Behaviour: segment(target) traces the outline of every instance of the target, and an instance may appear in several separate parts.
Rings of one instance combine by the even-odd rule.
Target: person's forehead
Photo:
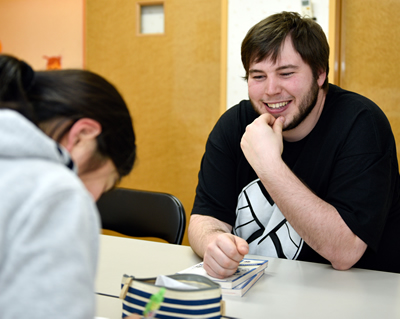
[[[285,66],[301,66],[304,62],[300,55],[295,49],[293,45],[291,40],[287,38],[283,44],[279,53],[275,61],[273,59],[271,55],[258,62],[256,57],[250,64],[250,70],[259,66],[267,64],[268,65],[275,68],[279,68]]]

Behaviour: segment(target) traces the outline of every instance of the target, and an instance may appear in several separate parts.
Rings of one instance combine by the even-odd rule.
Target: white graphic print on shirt
[[[290,259],[296,259],[300,253],[303,243],[302,239],[287,221],[268,193],[262,185],[261,181],[258,179],[244,187],[238,198],[238,202],[236,210],[236,220],[233,232],[236,235],[247,240],[249,244],[249,254],[252,254]]]

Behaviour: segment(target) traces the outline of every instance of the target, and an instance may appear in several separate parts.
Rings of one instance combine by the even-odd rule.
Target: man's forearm
[[[367,245],[359,239],[349,228],[343,220],[337,210],[331,205],[321,199],[305,186],[283,162],[270,166],[274,168],[266,172],[260,173],[259,177],[281,211],[291,225],[306,242],[311,247],[321,255],[332,263],[332,266],[337,269],[347,269],[353,266],[359,259],[365,251]]]
[[[230,233],[232,228],[229,224],[225,223],[214,218],[209,216],[197,215],[192,215],[190,219],[188,230],[188,236],[190,244],[192,248],[196,254],[203,258],[206,249],[208,245],[218,234],[223,233]]]

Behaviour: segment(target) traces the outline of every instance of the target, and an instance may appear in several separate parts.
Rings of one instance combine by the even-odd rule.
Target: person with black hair
[[[130,114],[124,100],[112,84],[97,74],[84,70],[67,70],[34,72],[28,64],[10,55],[0,55],[0,286],[0,318],[19,318],[25,316],[32,318],[93,318],[95,314],[95,299],[94,288],[100,227],[100,221],[95,202],[103,193],[113,188],[121,178],[131,172],[136,156],[135,135]]]
[[[269,16],[251,28],[242,42],[242,61],[246,74],[249,97],[223,114],[210,134],[201,164],[195,201],[188,229],[189,241],[194,251],[204,259],[204,267],[210,275],[221,278],[233,274],[243,256],[248,253],[265,256],[331,264],[334,269],[345,270],[354,267],[383,271],[400,272],[400,182],[395,140],[388,120],[380,108],[367,98],[328,83],[329,61],[329,46],[323,30],[314,20],[302,17],[296,12],[283,12]]]

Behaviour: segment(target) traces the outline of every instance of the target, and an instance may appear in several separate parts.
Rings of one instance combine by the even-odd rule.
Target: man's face
[[[248,82],[249,97],[256,112],[260,114],[268,113],[277,118],[280,116],[285,116],[284,131],[288,131],[297,128],[300,124],[310,126],[310,131],[312,128],[309,123],[302,124],[308,116],[314,117],[319,116],[319,111],[312,112],[315,106],[322,108],[321,99],[320,88],[325,78],[325,72],[316,79],[314,78],[310,66],[304,62],[299,54],[293,47],[290,37],[285,39],[280,56],[274,64],[269,58],[257,63],[250,63]],[[316,121],[310,121],[315,124]]]

